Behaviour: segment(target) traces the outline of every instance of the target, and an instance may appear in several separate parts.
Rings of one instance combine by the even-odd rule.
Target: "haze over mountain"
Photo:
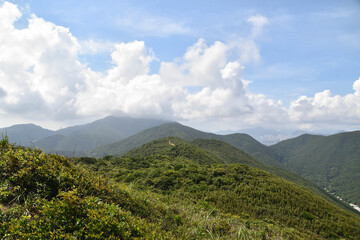
[[[217,134],[226,135],[236,133],[243,133],[247,134],[251,136],[261,143],[268,146],[273,145],[279,142],[289,139],[297,137],[304,134],[321,135],[327,136],[330,135],[342,132],[344,132],[343,130],[325,129],[320,129],[316,131],[301,130],[297,129],[274,129],[259,127],[255,127],[253,128],[242,129],[236,130],[228,130],[216,132]]]
[[[168,122],[164,120],[139,118],[108,116],[110,117],[103,118],[88,124],[74,126],[54,131],[48,130],[32,124],[22,125],[16,125],[1,129],[0,130],[0,134],[8,134],[10,142],[15,142],[21,145],[28,146],[32,145],[42,149],[47,152],[61,153],[68,155],[84,155],[88,151],[95,147],[105,144],[111,143],[130,136],[144,129],[145,129]]]
[[[32,124],[20,124],[18,125],[14,125],[9,127],[1,128],[0,130],[0,134],[2,137],[6,135],[9,137],[9,141],[13,143],[16,143],[20,145],[27,146],[34,145],[36,141],[47,137],[54,134],[55,132],[51,130],[45,129],[39,126]]]

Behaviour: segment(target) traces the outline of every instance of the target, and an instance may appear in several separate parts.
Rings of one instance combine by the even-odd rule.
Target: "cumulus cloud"
[[[0,118],[15,119],[17,116],[32,121],[43,119],[60,122],[65,119],[94,118],[120,113],[134,116],[163,117],[206,124],[219,129],[230,126],[237,128],[248,126],[261,125],[265,127],[306,124],[313,124],[333,121],[343,124],[352,124],[360,122],[360,79],[353,83],[354,93],[343,96],[332,96],[329,90],[318,93],[313,97],[303,96],[292,102],[288,108],[284,107],[281,101],[271,100],[264,95],[249,92],[247,88],[249,81],[243,80],[244,63],[260,61],[260,53],[253,39],[242,39],[228,43],[217,41],[209,45],[204,39],[200,39],[187,49],[182,57],[169,62],[161,62],[159,72],[155,74],[150,74],[150,63],[155,60],[153,52],[148,49],[143,41],[136,41],[107,45],[105,48],[111,51],[112,66],[104,72],[97,72],[87,67],[86,63],[80,62],[78,55],[85,51],[86,44],[77,40],[68,29],[54,24],[32,14],[27,28],[19,29],[14,28],[14,22],[22,16],[15,4],[5,2],[0,8]],[[258,15],[247,19],[253,26],[253,36],[260,34],[262,27],[268,22],[265,17]],[[90,40],[88,44],[88,52],[102,52],[104,46]],[[198,91],[190,91],[191,87]]]
[[[346,125],[357,125],[360,121],[360,77],[359,80],[355,81],[353,85],[354,93],[343,96],[338,95],[332,96],[331,91],[327,90],[315,94],[314,97],[301,96],[290,104],[289,113],[292,121],[300,123],[306,123],[310,127],[321,125],[326,126],[336,123]]]
[[[108,115],[114,112],[121,112],[132,115],[142,115],[171,116],[177,119],[206,119],[220,117],[224,118],[238,116],[245,113],[250,113],[252,109],[248,102],[246,91],[247,82],[241,78],[243,68],[238,61],[228,61],[228,45],[217,41],[208,47],[204,39],[200,39],[193,46],[189,47],[180,62],[162,62],[159,74],[149,75],[149,65],[153,58],[146,49],[144,42],[138,41],[118,44],[111,55],[114,66],[104,74],[87,79],[86,88],[77,95],[76,106],[79,114],[94,114],[105,111]],[[191,94],[186,87],[201,86],[201,90]]]
[[[204,39],[199,39],[193,46],[189,47],[182,60],[178,63],[170,62],[166,63],[162,63],[160,70],[160,77],[167,82],[171,82],[175,85],[184,86],[202,86],[200,92],[191,93],[187,92],[184,99],[174,102],[173,107],[175,116],[181,119],[201,119],[230,118],[244,114],[252,113],[252,107],[249,102],[246,93],[246,87],[248,83],[242,79],[243,66],[237,61],[229,61],[229,52],[230,46],[221,42],[216,42],[209,46],[206,43]]]
[[[0,50],[1,54],[0,59],[0,84],[6,95],[0,99],[2,108],[10,114],[25,114],[28,112],[34,115],[44,113],[53,115],[59,118],[64,117],[75,110],[72,108],[75,95],[83,83],[87,71],[79,61],[77,56],[79,49],[79,45],[76,38],[72,36],[68,29],[54,24],[32,15],[27,28],[19,30],[14,27],[14,22],[22,16],[16,5],[6,2],[0,7]]]
[[[111,114],[115,112],[121,112],[132,115],[143,115],[141,116],[172,114],[171,100],[182,94],[182,89],[164,81],[157,74],[149,75],[149,65],[154,58],[149,53],[146,49],[144,42],[138,41],[127,43],[116,44],[114,50],[111,55],[114,66],[108,70],[106,74],[95,74],[86,80],[86,86],[83,90],[78,92],[75,103],[79,114],[89,115],[98,113]]]

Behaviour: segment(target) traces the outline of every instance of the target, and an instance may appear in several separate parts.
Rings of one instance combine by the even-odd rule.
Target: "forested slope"
[[[130,152],[125,157],[114,157],[108,156],[101,159],[84,158],[75,160],[78,164],[86,166],[118,182],[123,182],[145,191],[151,191],[164,196],[169,205],[188,204],[194,204],[213,211],[228,214],[247,221],[250,226],[257,221],[263,221],[271,224],[275,228],[279,227],[288,231],[293,231],[293,235],[289,239],[353,238],[357,239],[360,233],[358,229],[360,225],[359,217],[329,202],[310,191],[293,183],[287,181],[269,173],[243,164],[233,164],[213,163],[213,159],[204,154],[199,154],[203,150],[199,148],[188,147],[176,138],[171,138],[175,146],[171,146],[167,139],[161,139],[145,145]],[[205,157],[201,161],[199,157]],[[222,231],[226,231],[226,225]]]
[[[318,185],[341,197],[347,201],[360,205],[360,141],[360,131],[356,131],[337,134],[328,136],[303,135],[296,138],[284,141],[270,147],[280,156],[279,161],[285,169],[292,171],[312,181]]]

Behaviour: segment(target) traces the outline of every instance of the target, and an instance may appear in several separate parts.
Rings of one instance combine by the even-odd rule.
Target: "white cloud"
[[[251,23],[253,25],[251,37],[254,38],[260,35],[261,35],[263,26],[269,23],[268,19],[265,17],[259,14],[252,16],[247,19],[247,22]]]
[[[115,64],[114,68],[110,69],[109,74],[109,81],[117,81],[119,80],[124,81],[128,81],[140,75],[144,75],[148,74],[149,70],[149,65],[153,58],[152,56],[147,55],[147,54],[144,42],[140,41],[135,41],[127,44],[123,43],[115,44],[115,51],[113,51],[111,55],[113,64]]]
[[[325,91],[316,93],[313,97],[302,96],[290,104],[289,111],[292,121],[299,123],[305,123],[310,127],[330,126],[335,123],[339,125],[347,126],[355,126],[359,124],[360,120],[360,79],[355,81],[353,85],[354,93],[343,96],[338,95],[332,96],[330,90],[325,90]]]
[[[174,102],[173,107],[175,116],[182,119],[203,119],[230,118],[251,112],[252,108],[248,102],[248,98],[246,95],[246,88],[247,82],[242,79],[242,72],[243,68],[239,62],[235,61],[230,62],[228,58],[230,46],[221,42],[216,42],[209,47],[202,38],[192,46],[189,47],[182,60],[177,64],[173,62],[167,63],[162,63],[160,71],[161,78],[166,82],[171,82],[179,87],[190,86],[199,86],[203,87],[201,91],[196,93],[191,93],[187,92],[185,98]]]
[[[114,48],[114,43],[110,41],[104,41],[98,40],[90,39],[88,40],[80,41],[80,47],[81,45],[80,53],[83,54],[91,54],[95,55],[99,53],[107,52],[111,52]]]
[[[261,58],[259,49],[255,42],[251,39],[237,39],[239,40],[230,43],[230,49],[231,49],[238,54],[238,61],[242,63],[242,64],[251,63],[257,63],[259,62]]]
[[[7,29],[14,29],[13,23],[19,18],[20,18],[22,14],[21,13],[18,9],[17,6],[13,4],[8,2],[4,2],[2,7],[0,9],[0,20],[1,18],[0,24],[0,28],[2,32]]]
[[[360,96],[360,76],[358,80],[354,82],[353,87],[354,91],[355,89],[355,94],[356,96]]]
[[[150,74],[149,67],[154,58],[151,50],[147,49],[144,42],[140,41],[113,44],[111,48],[112,67],[104,72],[95,72],[80,61],[78,55],[83,53],[86,44],[80,42],[70,33],[69,29],[56,25],[36,16],[32,15],[26,28],[19,30],[14,27],[14,22],[22,16],[15,5],[5,2],[0,8],[0,119],[26,119],[30,122],[38,122],[42,119],[55,122],[81,118],[93,118],[119,113],[135,116],[166,117],[211,126],[216,130],[223,128],[239,128],[257,125],[267,127],[293,125],[313,126],[331,122],[346,125],[360,123],[360,79],[353,83],[354,93],[343,96],[332,96],[329,90],[318,93],[313,97],[303,96],[292,102],[289,108],[284,107],[281,102],[270,99],[263,95],[250,93],[247,88],[249,81],[245,81],[242,77],[244,63],[260,61],[260,53],[253,39],[242,39],[229,43],[217,41],[209,45],[201,38],[185,52],[183,57],[170,62],[161,62],[159,74]],[[266,18],[259,15],[249,18],[256,34],[260,34],[262,26],[267,23]],[[89,40],[88,45],[89,52],[101,52],[104,46]],[[196,92],[188,91],[188,87],[194,87],[200,90]]]
[[[78,60],[77,56],[79,48],[79,45],[76,38],[72,36],[68,29],[59,26],[32,15],[27,28],[19,30],[14,27],[14,22],[21,17],[16,5],[6,2],[0,8],[1,35],[0,33],[0,85],[6,94],[0,101],[2,108],[6,110],[9,114],[53,115],[57,118],[65,117],[69,114],[74,111],[73,106],[74,97],[82,83],[87,71]]]
[[[146,49],[144,42],[138,41],[133,42],[117,44],[111,55],[114,67],[108,70],[106,74],[96,75],[87,79],[86,88],[79,92],[77,96],[76,105],[79,114],[83,114],[92,115],[101,113],[106,115],[121,112],[131,115],[156,116],[162,116],[166,114],[172,115],[172,99],[182,94],[182,89],[178,87],[173,86],[169,83],[163,81],[158,74],[149,75],[149,65],[153,58]]]

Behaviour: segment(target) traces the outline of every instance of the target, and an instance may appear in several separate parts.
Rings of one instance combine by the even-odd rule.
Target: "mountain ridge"
[[[83,155],[88,151],[95,147],[117,141],[128,137],[142,130],[165,123],[170,121],[156,119],[121,117],[110,116],[97,120],[87,124],[78,125],[72,126],[54,131],[42,128],[42,127],[32,124],[26,124],[14,125],[6,128],[0,129],[0,134],[7,134],[11,143],[12,142],[26,146],[35,146],[49,153],[58,153],[72,156],[73,155]]]
[[[228,135],[216,135],[218,134],[204,132],[175,122],[176,123],[168,123],[148,129],[142,131],[126,139],[96,148],[89,152],[89,156],[96,157],[101,157],[107,155],[111,155],[120,156],[131,150],[144,144],[160,138],[171,136],[175,136],[187,141],[191,141],[197,139],[215,139],[223,141],[257,158],[261,161],[267,163],[271,163],[271,165],[279,165],[276,159],[271,155],[275,154],[267,147],[260,143],[249,135],[237,133]]]

